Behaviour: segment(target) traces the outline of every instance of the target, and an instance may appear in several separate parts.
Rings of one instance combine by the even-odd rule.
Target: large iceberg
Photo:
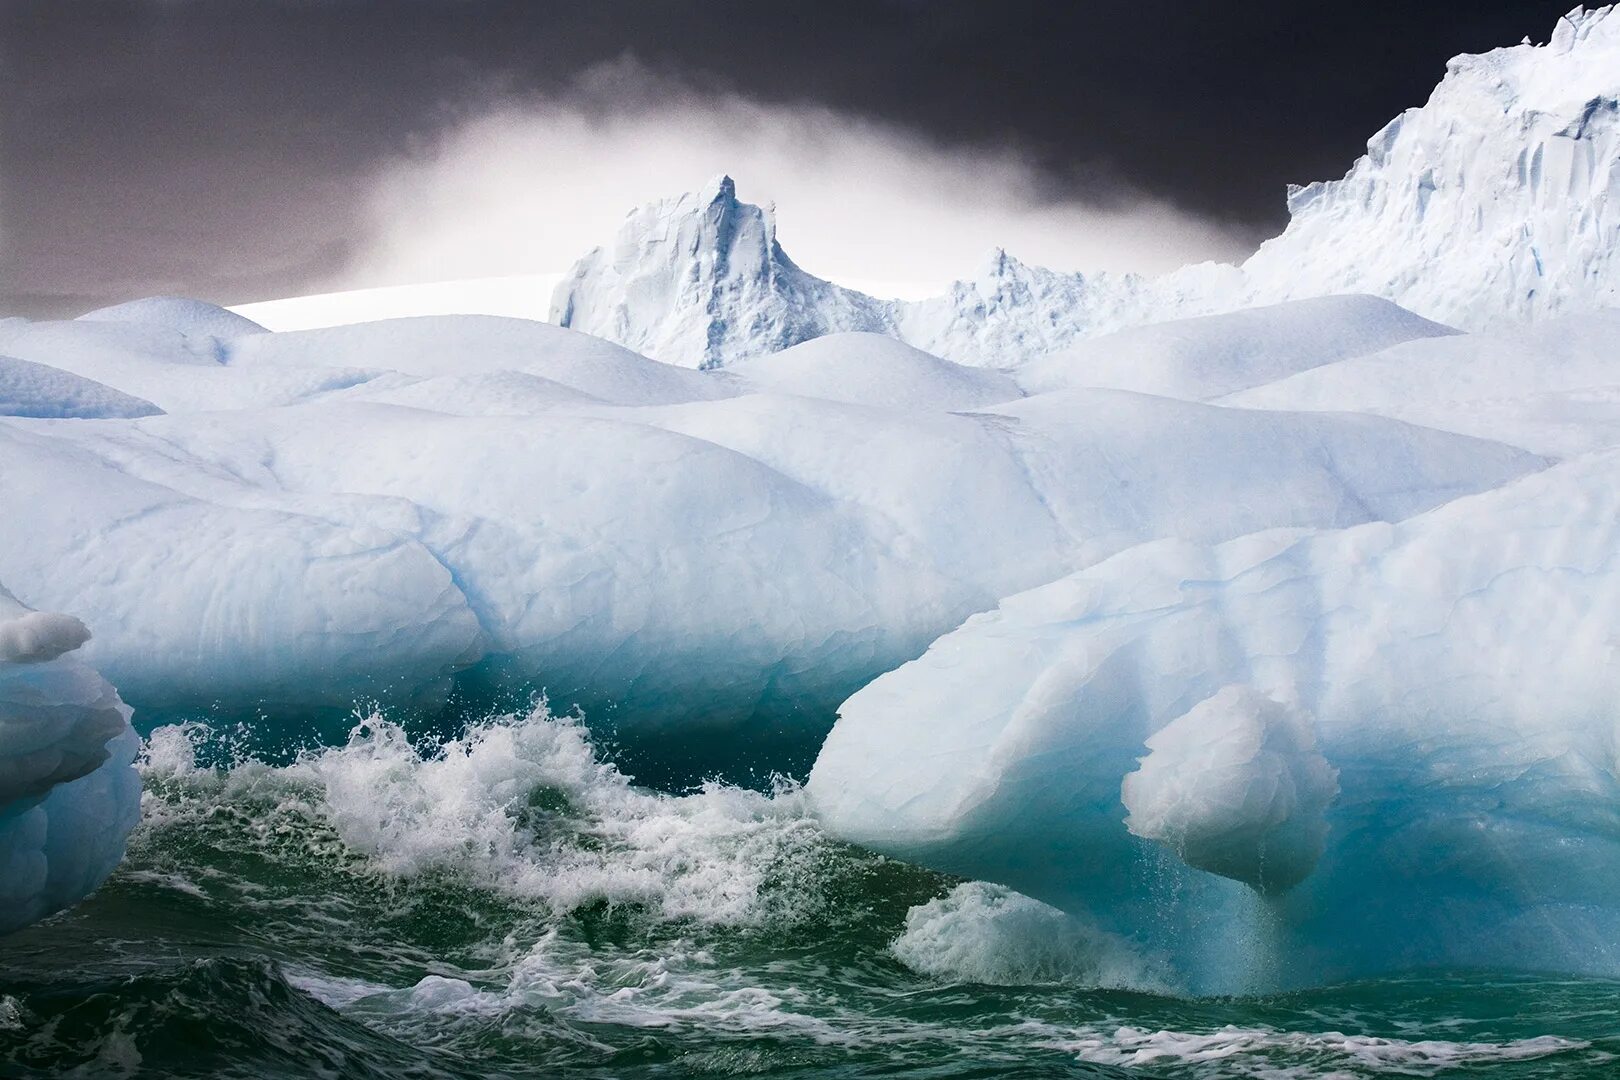
[[[9,933],[84,898],[104,880],[122,857],[126,838],[139,816],[139,780],[131,765],[138,743],[129,723],[130,712],[113,688],[76,654],[90,636],[82,621],[69,616],[30,610],[0,587],[0,934]]]
[[[1159,275],[1060,272],[1026,265],[1002,251],[993,252],[981,272],[926,301],[882,301],[809,275],[791,262],[774,239],[773,213],[738,201],[731,178],[718,178],[701,192],[647,206],[630,214],[611,245],[584,256],[555,291],[551,319],[673,363],[710,367],[768,354],[818,335],[842,331],[881,332],[953,361],[978,366],[1017,367],[1098,334],[1156,322],[1335,294],[1372,294],[1444,324],[1477,331],[1620,303],[1620,10],[1570,11],[1543,46],[1529,43],[1453,59],[1427,105],[1404,112],[1369,140],[1366,153],[1341,180],[1289,188],[1290,225],[1240,266],[1206,263]]]
[[[1614,483],[1620,452],[1605,450],[1409,519],[1337,531],[1273,529],[1211,547],[1171,539],[1150,543],[1004,602],[935,642],[921,658],[873,682],[846,702],[813,770],[808,790],[825,822],[843,837],[900,857],[1011,886],[1169,954],[1195,989],[1227,992],[1421,966],[1468,965],[1620,973],[1620,749],[1612,706],[1620,695],[1620,490]]]
[[[794,743],[805,766],[839,701],[1001,597],[1069,573],[1143,541],[1171,534],[1210,543],[1275,526],[1337,527],[1405,517],[1545,467],[1545,459],[1516,448],[1378,417],[1229,407],[1079,387],[1029,396],[1007,375],[956,365],[878,334],[832,335],[732,369],[699,372],[659,363],[595,338],[535,322],[483,317],[418,318],[295,333],[227,332],[192,306],[137,306],[138,319],[0,324],[0,349],[155,402],[165,414],[99,421],[0,418],[0,502],[30,508],[27,528],[0,529],[0,572],[30,604],[79,612],[101,629],[86,653],[144,714],[293,715],[375,701],[431,710],[448,701],[540,688],[628,732],[750,730],[765,761],[772,732]],[[1374,324],[1428,326],[1384,305],[1367,316]]]

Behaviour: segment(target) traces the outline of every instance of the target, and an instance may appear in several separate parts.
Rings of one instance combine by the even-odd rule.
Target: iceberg
[[[773,352],[834,330],[879,330],[885,325],[884,303],[856,291],[840,287],[802,271],[777,244],[773,211],[738,201],[731,177],[719,175],[700,191],[638,209],[629,215],[612,245],[589,252],[555,288],[551,317],[553,323],[613,340],[661,361],[702,368],[721,366],[745,356]],[[647,310],[658,310],[662,317],[652,321],[644,317]]]
[[[129,724],[130,711],[110,684],[75,654],[91,635],[83,623],[71,616],[30,610],[0,587],[0,934],[10,933],[82,899],[99,886],[122,858],[125,840],[139,817],[140,781],[131,765],[139,742]]]
[[[1620,692],[1615,613],[1620,595],[1620,501],[1613,450],[1595,453],[1407,519],[1340,530],[1268,530],[1213,546],[1161,539],[1001,602],[847,700],[807,784],[815,808],[835,834],[891,855],[1011,887],[1171,958],[1189,986],[1204,992],[1241,992],[1428,965],[1619,973],[1620,762],[1610,704]]]
[[[310,331],[219,336],[192,306],[164,326],[162,306],[140,308],[142,319],[0,325],[13,352],[156,402],[164,414],[98,421],[0,418],[0,501],[30,508],[29,528],[0,530],[0,572],[31,605],[79,612],[102,629],[85,653],[146,717],[280,715],[284,724],[370,702],[418,710],[544,689],[558,709],[579,704],[626,738],[747,731],[767,767],[807,767],[839,701],[999,598],[1070,573],[1146,540],[1173,534],[1208,544],[1276,526],[1338,527],[1405,517],[1546,467],[1544,458],[1520,449],[1375,416],[1224,407],[1115,390],[1074,388],[1027,396],[1011,376],[956,364],[872,333],[829,335],[762,360],[706,372],[659,363],[597,338],[549,325],[491,317],[425,317]]]
[[[1204,262],[1160,275],[1064,272],[1026,265],[1004,251],[993,251],[979,272],[929,300],[883,301],[815,277],[793,264],[775,240],[774,213],[737,200],[732,178],[718,177],[701,191],[645,207],[630,214],[610,246],[585,255],[554,292],[550,318],[668,362],[699,368],[769,355],[822,334],[859,331],[885,334],[960,364],[994,367],[1050,366],[1044,358],[1092,337],[1123,329],[1295,300],[1367,293],[1444,325],[1477,332],[1620,305],[1620,56],[1620,9],[1575,9],[1559,21],[1549,41],[1455,57],[1426,105],[1408,110],[1377,132],[1343,179],[1289,188],[1289,225],[1240,266]],[[1124,353],[1097,376],[1129,389],[1152,389],[1150,372],[1132,373],[1129,352],[1166,341],[1149,337],[1116,341]],[[1181,388],[1178,393],[1218,392],[1213,384]]]

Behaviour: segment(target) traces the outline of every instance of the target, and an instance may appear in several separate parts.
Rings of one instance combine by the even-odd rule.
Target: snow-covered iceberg
[[[886,326],[884,303],[803,272],[783,251],[776,239],[773,211],[738,201],[731,177],[719,176],[698,192],[642,207],[629,215],[612,245],[587,253],[555,289],[551,322],[612,340],[655,359],[698,368],[717,367],[750,355],[773,352],[832,331],[877,331]],[[663,313],[659,319],[646,318],[649,310]]]
[[[1612,706],[1620,696],[1620,494],[1617,452],[1606,450],[1403,521],[1336,531],[1269,530],[1209,548],[1173,539],[1142,545],[1057,582],[1008,598],[847,700],[814,768],[808,790],[824,820],[841,836],[884,852],[1013,887],[1171,955],[1193,987],[1222,992],[1410,967],[1462,965],[1620,973],[1620,747]]]
[[[164,415],[89,421],[0,418],[0,503],[30,507],[28,527],[0,530],[0,572],[30,604],[80,613],[101,629],[86,653],[143,712],[294,715],[374,700],[432,709],[457,685],[476,695],[542,688],[626,729],[779,732],[798,740],[805,765],[837,702],[1000,597],[1046,582],[1148,539],[1175,534],[1208,544],[1276,525],[1336,527],[1405,517],[1545,467],[1533,453],[1379,417],[1233,408],[1085,387],[1028,396],[1005,374],[959,366],[875,334],[832,335],[730,370],[695,371],[658,363],[596,338],[538,323],[483,317],[420,318],[284,334],[246,331],[225,336],[194,307],[145,305],[139,319],[0,324],[0,349],[154,401]]]
[[[130,712],[111,685],[76,655],[90,635],[83,623],[70,616],[30,610],[0,587],[0,934],[9,933],[73,903],[95,890],[122,858],[125,840],[139,817],[139,780],[131,765],[139,742],[128,723]]]
[[[1060,272],[1026,265],[1004,252],[994,251],[979,274],[955,284],[942,296],[919,301],[881,301],[815,277],[795,266],[776,242],[772,212],[738,201],[731,178],[718,178],[701,191],[632,212],[611,245],[584,256],[554,292],[551,320],[685,366],[716,366],[770,354],[815,336],[842,331],[877,331],[962,364],[1011,368],[1038,361],[1083,339],[1127,327],[1335,294],[1372,294],[1443,324],[1475,331],[1620,304],[1620,10],[1574,10],[1559,21],[1547,45],[1524,44],[1455,58],[1426,105],[1407,110],[1369,140],[1367,152],[1341,180],[1289,188],[1290,225],[1240,266],[1206,263],[1159,275]]]

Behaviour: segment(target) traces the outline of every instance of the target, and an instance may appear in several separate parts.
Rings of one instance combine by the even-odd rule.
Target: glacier
[[[928,352],[966,365],[1017,368],[1098,335],[1155,322],[1330,295],[1365,294],[1387,299],[1426,319],[1468,330],[1490,330],[1620,304],[1620,15],[1612,7],[1573,10],[1559,21],[1548,41],[1455,57],[1427,104],[1402,113],[1368,141],[1367,151],[1342,179],[1289,188],[1287,227],[1240,266],[1204,262],[1161,275],[1062,272],[1026,265],[1004,251],[991,252],[980,272],[926,301],[883,301],[810,275],[791,262],[775,239],[774,212],[738,201],[731,177],[718,177],[702,190],[638,209],[628,216],[610,245],[584,255],[554,291],[550,319],[671,363],[694,367],[723,366],[829,333],[859,331],[888,334]]]
[[[28,609],[0,586],[0,935],[11,932],[83,899],[103,881],[122,858],[125,840],[139,817],[140,785],[132,763],[139,743],[129,723],[131,712],[110,684],[76,654],[91,635],[83,623],[74,617]]]

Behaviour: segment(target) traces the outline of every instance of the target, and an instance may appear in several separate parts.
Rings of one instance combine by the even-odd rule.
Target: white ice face
[[[128,721],[130,713],[113,688],[74,653],[90,637],[83,623],[73,617],[29,610],[0,587],[0,934],[8,933],[83,898],[101,883],[121,859],[125,840],[139,814],[139,782],[131,766],[137,741]]]

